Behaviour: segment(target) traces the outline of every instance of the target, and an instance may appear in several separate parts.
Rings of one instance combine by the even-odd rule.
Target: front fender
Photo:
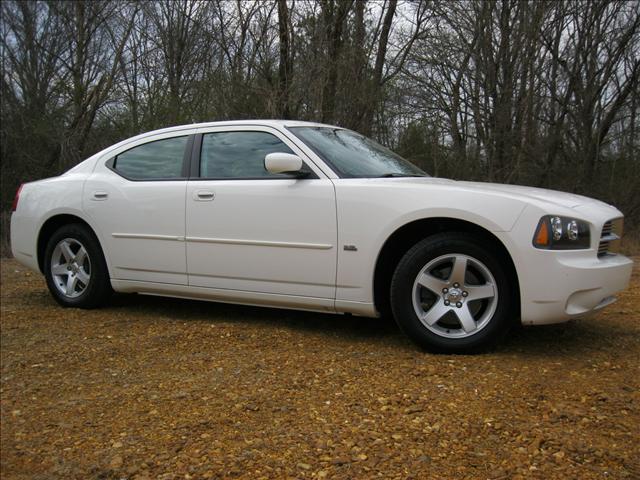
[[[336,300],[373,303],[373,281],[377,259],[387,239],[400,228],[417,220],[433,218],[447,218],[469,222],[490,232],[507,232],[511,230],[526,207],[526,203],[515,199],[508,199],[490,192],[484,193],[455,188],[449,184],[421,186],[413,189],[400,182],[383,186],[359,181],[336,181],[336,190],[338,217],[338,266]]]

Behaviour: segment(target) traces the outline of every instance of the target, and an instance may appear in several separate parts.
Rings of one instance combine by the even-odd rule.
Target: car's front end
[[[510,232],[501,235],[505,242],[513,243],[511,250],[518,275],[521,301],[521,320],[524,325],[534,325],[558,323],[596,311],[614,302],[616,294],[628,287],[633,261],[618,252],[623,231],[623,214],[613,207],[592,199],[574,196],[572,203],[561,205],[556,202],[533,202],[527,206]]]

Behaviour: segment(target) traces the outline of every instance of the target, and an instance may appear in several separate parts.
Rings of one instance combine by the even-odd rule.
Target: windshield
[[[414,176],[428,176],[425,172],[385,147],[368,138],[350,130],[326,127],[288,127],[293,133],[301,139],[318,155],[326,162],[343,178],[401,177]]]

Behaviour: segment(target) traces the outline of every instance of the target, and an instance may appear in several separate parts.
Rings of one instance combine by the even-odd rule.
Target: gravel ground
[[[139,296],[115,296],[109,308],[92,311],[61,309],[50,298],[42,278],[10,260],[3,260],[1,307],[1,475],[3,479],[48,479],[317,478],[576,478],[640,478],[640,271],[636,268],[632,287],[613,306],[593,317],[563,325],[517,330],[494,353],[477,356],[446,356],[421,353],[389,322],[385,321]]]

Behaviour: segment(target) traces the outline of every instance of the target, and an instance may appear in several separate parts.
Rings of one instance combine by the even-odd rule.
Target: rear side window
[[[155,141],[138,146],[124,152],[115,157],[112,167],[124,177],[135,180],[152,180],[182,178],[182,168],[185,148],[187,144],[188,136],[182,136]]]
[[[203,135],[201,153],[200,176],[204,178],[287,178],[287,175],[277,175],[269,173],[264,166],[265,156],[270,153],[286,153],[293,154],[290,148],[274,135],[264,132],[257,132],[246,131],[242,132],[228,132],[208,133]]]

